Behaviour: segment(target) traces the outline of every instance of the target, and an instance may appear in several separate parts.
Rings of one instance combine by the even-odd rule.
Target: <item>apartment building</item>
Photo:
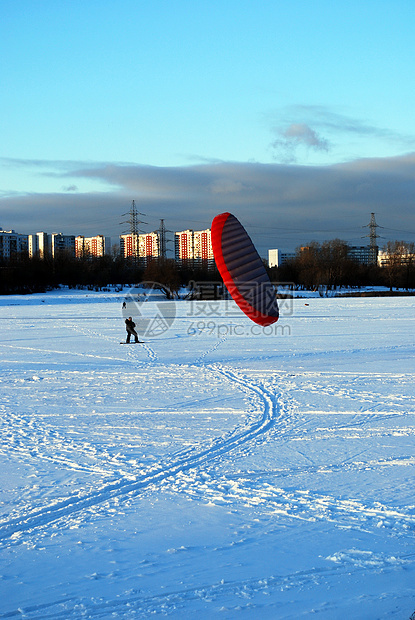
[[[211,232],[210,228],[202,231],[194,231],[193,236],[193,247],[194,259],[195,261],[209,264],[214,262],[214,258],[211,239]]]
[[[64,235],[61,233],[51,233],[51,254],[53,258],[62,257],[66,256],[69,257],[75,257],[75,235]]]
[[[138,242],[139,246],[139,257],[144,260],[146,264],[150,258],[158,258],[160,255],[160,242],[159,235],[156,231],[151,233],[141,234],[140,233]]]
[[[139,254],[139,245],[138,234],[124,234],[120,236],[120,254],[124,259],[133,258],[138,258]]]
[[[175,259],[180,262],[185,262],[193,260],[193,231],[189,229],[179,232],[175,232]]]
[[[214,259],[211,240],[211,233],[210,229],[199,231],[194,231],[189,229],[175,233],[175,259],[180,262],[188,262],[193,265],[200,263],[209,264],[214,262]]]
[[[269,249],[268,252],[268,264],[270,268],[275,267],[279,267],[290,260],[295,258],[295,253],[291,252],[284,252],[278,249]]]
[[[348,254],[349,258],[358,262],[362,264],[376,264],[378,257],[378,248],[369,246],[349,246]]]
[[[75,239],[75,256],[78,258],[83,258],[87,257],[94,258],[98,258],[110,253],[111,247],[111,239],[102,235],[98,235],[93,237],[86,237],[82,235],[78,235]]]
[[[28,247],[29,257],[32,258],[34,257],[45,258],[51,255],[51,236],[44,232],[40,232],[28,235]]]
[[[17,233],[13,230],[7,231],[0,229],[0,258],[5,259],[9,259],[15,256],[23,254],[27,255],[28,251],[28,235],[22,235]]]
[[[150,233],[136,234],[131,233],[122,235],[120,237],[120,253],[122,257],[127,259],[131,258],[138,259],[141,263],[146,264],[149,259],[154,258],[158,258],[160,255],[160,242],[159,233],[155,232]]]

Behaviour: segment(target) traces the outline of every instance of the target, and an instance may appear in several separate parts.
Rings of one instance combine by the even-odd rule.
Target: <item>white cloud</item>
[[[329,151],[333,154],[336,148],[350,148],[359,141],[363,144],[389,145],[404,151],[415,148],[415,136],[408,134],[403,134],[389,128],[381,127],[367,121],[350,116],[324,106],[310,105],[293,105],[283,109],[273,115],[274,134],[276,134],[276,138],[271,144],[275,160],[291,163],[298,161],[300,157],[300,148],[305,147],[308,153],[315,152]]]
[[[317,151],[329,151],[329,142],[325,138],[321,137],[308,125],[304,123],[292,123],[285,129],[278,130],[279,136],[271,145],[275,152],[276,157],[281,157],[283,161],[289,162],[296,161],[296,150],[301,146]]]

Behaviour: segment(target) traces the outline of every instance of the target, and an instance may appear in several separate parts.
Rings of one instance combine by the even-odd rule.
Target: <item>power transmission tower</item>
[[[129,213],[123,214],[124,216],[128,215],[129,219],[123,223],[128,223],[130,228],[129,233],[133,235],[137,235],[140,234],[139,225],[142,224],[147,224],[147,223],[138,219],[139,216],[145,216],[145,214],[138,212],[136,206],[135,202],[133,199],[130,209]]]
[[[377,228],[383,228],[376,223],[375,217],[375,213],[372,212],[371,215],[370,223],[363,228],[369,227],[369,234],[362,238],[369,237],[370,241],[369,252],[369,264],[376,264],[377,262],[378,248],[377,239],[382,237],[377,234]]]
[[[160,247],[160,257],[162,258],[166,258],[167,247],[167,243],[169,242],[167,239],[167,233],[173,232],[171,231],[166,229],[164,222],[164,219],[160,219],[160,226],[158,230]]]
[[[138,237],[140,233],[139,226],[141,224],[148,224],[140,219],[139,221],[139,216],[145,216],[145,214],[138,212],[136,206],[134,199],[131,204],[130,211],[127,213],[123,214],[123,216],[128,216],[128,220],[121,222],[122,224],[129,223],[129,229],[128,233],[125,230],[123,234],[130,234],[132,237],[133,242],[132,253],[133,258],[136,260],[139,256]]]

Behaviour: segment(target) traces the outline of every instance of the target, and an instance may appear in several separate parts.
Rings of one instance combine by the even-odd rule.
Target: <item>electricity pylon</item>
[[[160,219],[160,226],[157,232],[158,232],[159,237],[160,257],[162,258],[166,258],[167,247],[167,243],[169,242],[167,239],[167,233],[173,232],[165,228],[164,219]]]
[[[124,234],[130,234],[132,237],[132,257],[137,261],[139,254],[139,248],[138,237],[140,233],[139,226],[141,224],[148,224],[140,219],[139,221],[139,216],[145,216],[145,214],[138,212],[136,206],[134,199],[131,204],[130,211],[127,213],[123,214],[123,216],[128,216],[128,220],[121,223],[129,223],[129,231],[124,231],[123,235]]]
[[[364,226],[369,228],[369,234],[362,238],[369,237],[370,241],[369,252],[369,264],[376,264],[377,262],[378,248],[377,239],[381,237],[377,233],[377,228],[383,228],[377,224],[375,218],[375,213],[372,212],[370,222],[368,225]]]

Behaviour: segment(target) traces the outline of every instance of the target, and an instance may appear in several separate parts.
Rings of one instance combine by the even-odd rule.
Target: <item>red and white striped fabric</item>
[[[270,325],[278,320],[279,312],[275,289],[270,280],[263,263],[248,234],[235,216],[227,212],[215,217],[212,223],[211,230],[212,247],[216,264],[223,281],[231,296],[241,309],[252,321],[263,326]]]

